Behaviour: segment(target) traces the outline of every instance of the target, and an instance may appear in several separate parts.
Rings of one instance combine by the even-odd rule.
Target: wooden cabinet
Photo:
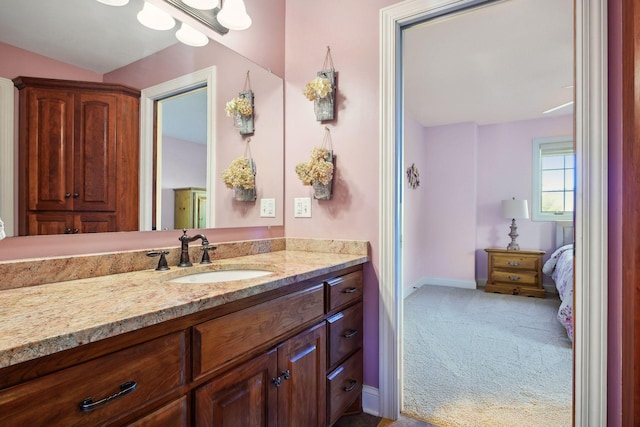
[[[362,411],[363,364],[362,348],[363,342],[363,279],[361,269],[326,281],[328,340],[328,346],[327,350],[328,362],[326,379],[327,385],[327,424],[332,425],[345,413]]]
[[[42,424],[43,419],[50,426],[91,425],[190,426],[243,427],[247,426],[322,427],[333,424],[342,415],[350,411],[360,411],[363,374],[362,361],[362,268],[358,266],[316,279],[312,279],[183,317],[0,370],[0,425],[12,427]]]
[[[174,203],[174,228],[179,229],[206,228],[206,189],[190,187],[186,188],[173,189],[175,198]]]
[[[157,401],[185,384],[185,333],[174,333],[101,357],[25,382],[0,393],[0,426],[30,426],[41,425],[44,419],[49,426],[96,425],[116,421]]]
[[[138,229],[139,111],[139,91],[119,85],[23,77],[17,77],[14,82],[19,91],[19,235],[106,231],[129,231]],[[91,219],[83,220],[78,213],[92,213]]]
[[[538,297],[545,298],[545,291],[543,287],[542,264],[542,258],[545,253],[544,251],[512,250],[492,249],[484,249],[488,254],[488,278],[485,291],[507,294]]]
[[[325,426],[325,384],[324,379],[326,355],[325,350],[325,326],[323,322],[245,363],[210,381],[195,391],[195,425],[199,427],[290,426]]]

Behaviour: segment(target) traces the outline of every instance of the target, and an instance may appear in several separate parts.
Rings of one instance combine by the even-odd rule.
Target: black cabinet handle
[[[357,381],[355,380],[350,380],[349,384],[350,385],[343,388],[345,392],[349,392],[356,388],[356,384],[357,386]]]
[[[67,228],[64,230],[64,234],[71,234],[71,231],[73,231],[69,228]]]
[[[65,198],[69,198],[71,197],[71,193],[67,192],[67,194],[66,192],[64,196]]]
[[[350,338],[356,335],[357,333],[357,329],[352,329],[347,332],[348,333],[343,334],[343,337],[346,338]]]
[[[79,197],[79,193],[78,192],[74,192],[73,197],[73,198],[77,198]]]
[[[135,381],[129,381],[120,385],[120,391],[110,396],[104,398],[100,400],[94,402],[91,397],[83,400],[80,404],[80,410],[85,412],[90,411],[104,405],[109,402],[125,395],[132,392],[136,389],[137,385]]]
[[[77,234],[79,231],[79,229],[78,228],[74,228],[73,230],[73,234]]]
[[[281,386],[282,380],[280,376],[271,379],[272,384],[277,388]]]
[[[353,294],[353,293],[357,292],[357,288],[353,287],[343,290],[343,293],[349,294]]]
[[[287,369],[287,370],[282,371],[281,374],[284,379],[287,380],[289,379],[291,375],[291,371]]]

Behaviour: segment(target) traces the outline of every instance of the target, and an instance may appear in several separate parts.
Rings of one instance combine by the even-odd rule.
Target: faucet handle
[[[151,251],[146,254],[150,257],[159,256],[159,260],[157,268],[154,270],[161,271],[169,270],[168,264],[165,255],[169,253],[168,251]]]
[[[207,264],[211,263],[211,262],[208,250],[214,250],[218,247],[210,245],[207,243],[203,243],[202,246],[203,255],[202,256],[201,264]]]

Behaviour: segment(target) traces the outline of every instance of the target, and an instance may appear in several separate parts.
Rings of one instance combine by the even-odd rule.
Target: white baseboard
[[[363,385],[362,396],[362,400],[363,412],[375,416],[380,416],[379,403],[379,392],[378,388],[370,387],[372,386]]]
[[[442,286],[459,288],[468,289],[477,289],[477,285],[475,280],[461,280],[444,278],[428,277],[422,277],[416,284],[412,285],[409,289],[405,289],[403,293],[403,298],[407,297],[421,287],[425,285],[434,286]]]

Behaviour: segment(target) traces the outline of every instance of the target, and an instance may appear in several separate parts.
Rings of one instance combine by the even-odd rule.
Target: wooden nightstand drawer
[[[517,269],[518,270],[538,270],[539,258],[537,257],[528,257],[509,254],[504,255],[496,254],[493,258],[493,262],[494,268],[505,268],[511,270]]]
[[[494,249],[485,249],[488,255],[488,278],[485,291],[507,294],[540,297],[544,298],[545,292],[542,283],[542,257],[545,251],[512,250]]]
[[[492,282],[501,282],[510,284],[515,285],[530,285],[536,286],[538,279],[536,274],[528,272],[522,271],[501,271],[495,270],[492,275]]]

